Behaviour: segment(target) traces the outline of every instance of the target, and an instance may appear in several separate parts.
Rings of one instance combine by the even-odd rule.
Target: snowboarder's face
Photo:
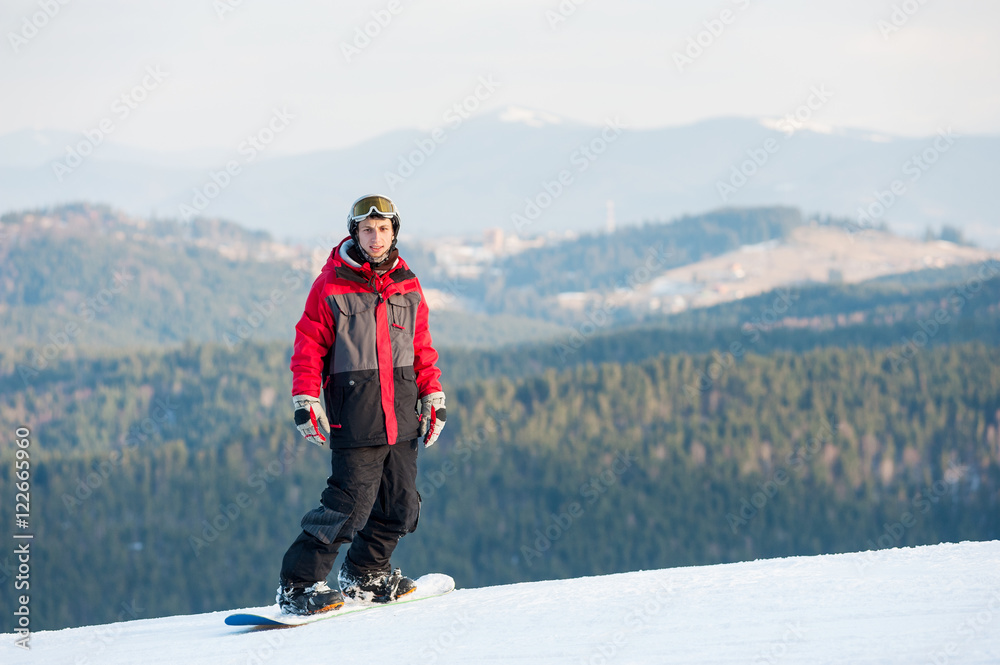
[[[378,259],[388,251],[392,243],[393,235],[392,220],[384,218],[370,217],[361,221],[358,226],[358,236],[361,246],[370,257]]]

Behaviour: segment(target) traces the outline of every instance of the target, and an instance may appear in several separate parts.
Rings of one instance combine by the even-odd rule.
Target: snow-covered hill
[[[673,569],[464,590],[440,598],[376,610],[291,629],[256,631],[223,625],[224,612],[144,620],[32,634],[29,652],[15,647],[13,634],[0,636],[2,663],[202,664],[255,663],[476,663],[480,662],[561,663],[902,663],[911,664],[1000,663],[1000,541],[994,541]]]

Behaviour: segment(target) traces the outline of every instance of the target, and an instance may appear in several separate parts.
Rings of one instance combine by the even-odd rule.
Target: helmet
[[[375,216],[392,219],[393,232],[393,247],[398,235],[400,224],[400,218],[398,210],[394,203],[387,197],[379,195],[366,195],[357,199],[351,207],[348,217],[348,229],[350,236],[360,248],[357,232],[360,221],[371,216]]]

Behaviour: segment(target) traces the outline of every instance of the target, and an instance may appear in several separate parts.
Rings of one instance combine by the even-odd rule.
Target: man
[[[334,249],[309,294],[296,333],[292,357],[294,418],[303,437],[325,448],[328,440],[332,451],[332,471],[318,507],[308,512],[301,520],[302,531],[283,557],[277,601],[283,612],[306,615],[340,608],[345,596],[387,603],[416,589],[414,582],[390,567],[390,557],[400,538],[416,529],[421,501],[415,485],[419,436],[426,448],[434,443],[445,423],[445,399],[428,328],[428,310],[419,282],[395,249],[401,220],[397,208],[388,197],[374,195],[358,198],[348,216],[348,236]],[[326,582],[341,544],[351,543],[338,577],[340,589],[331,589]]]

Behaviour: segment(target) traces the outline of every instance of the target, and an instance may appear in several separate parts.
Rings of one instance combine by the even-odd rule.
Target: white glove
[[[441,392],[433,392],[418,400],[418,410],[420,410],[418,436],[424,436],[424,446],[428,447],[434,444],[445,425],[446,416],[445,401],[445,394]]]
[[[321,447],[325,447],[326,438],[320,428],[330,431],[330,426],[325,411],[320,400],[316,397],[305,395],[296,395],[292,398],[295,409],[294,416],[296,427],[305,438]]]

